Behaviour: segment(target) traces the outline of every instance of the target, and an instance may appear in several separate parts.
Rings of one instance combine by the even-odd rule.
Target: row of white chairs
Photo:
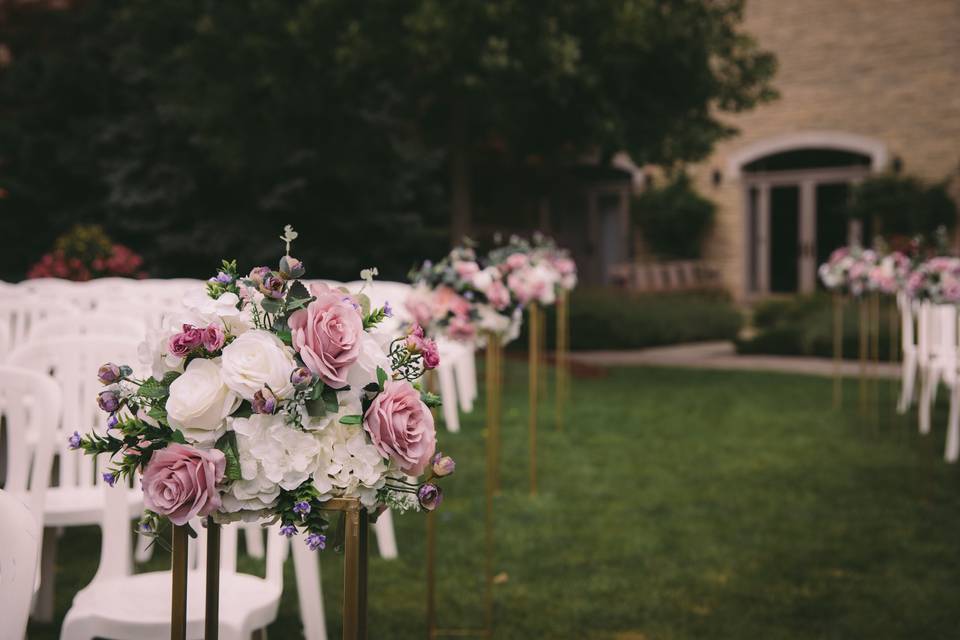
[[[918,407],[918,428],[921,434],[930,434],[932,413],[939,387],[943,385],[950,390],[950,400],[944,457],[946,461],[952,463],[960,459],[960,377],[958,353],[960,349],[957,306],[911,301],[902,296],[898,298],[901,321],[901,344],[902,352],[901,391],[897,408],[900,413],[906,413],[916,400]],[[919,380],[919,395],[915,392]]]

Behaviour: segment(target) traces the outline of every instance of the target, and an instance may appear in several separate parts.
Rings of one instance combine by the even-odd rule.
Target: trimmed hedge
[[[811,296],[801,296],[790,299],[763,301],[754,308],[753,323],[757,333],[750,339],[736,340],[737,352],[743,354],[833,357],[833,313],[831,296],[823,293]],[[856,360],[859,356],[859,316],[857,301],[846,300],[843,311],[843,358]],[[881,360],[888,360],[890,349],[890,319],[892,300],[882,299],[879,348]]]
[[[696,293],[641,295],[632,295],[622,290],[608,289],[576,289],[570,299],[571,350],[600,350],[633,349],[690,342],[735,339],[742,325],[742,316],[725,293]],[[555,312],[553,308],[547,310],[547,344],[552,348],[555,334]],[[526,322],[523,335],[514,344],[520,349],[526,349]]]

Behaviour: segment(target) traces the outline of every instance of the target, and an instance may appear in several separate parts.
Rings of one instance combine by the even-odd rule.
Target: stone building
[[[956,0],[754,0],[747,2],[746,27],[764,48],[777,53],[780,68],[774,82],[781,94],[780,100],[728,119],[741,133],[719,145],[709,159],[693,168],[698,190],[718,204],[717,224],[705,248],[705,258],[719,268],[725,286],[740,300],[776,293],[807,292],[816,288],[816,266],[836,247],[856,238],[861,230],[838,215],[837,208],[846,199],[851,185],[869,174],[889,170],[907,173],[928,181],[948,180],[956,198],[960,185],[960,5]]]

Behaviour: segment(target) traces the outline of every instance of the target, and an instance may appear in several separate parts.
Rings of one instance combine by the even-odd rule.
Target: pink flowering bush
[[[85,281],[102,277],[120,277],[143,278],[147,274],[141,269],[144,259],[124,245],[113,243],[99,225],[77,225],[69,232],[61,236],[56,240],[53,250],[45,255],[28,270],[27,278],[58,278],[76,281]]]

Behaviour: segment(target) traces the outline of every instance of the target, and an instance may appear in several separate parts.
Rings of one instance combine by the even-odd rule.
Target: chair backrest
[[[40,321],[49,318],[60,316],[76,315],[79,309],[54,297],[48,298],[40,298],[28,295],[23,296],[17,295],[0,299],[0,324],[5,326],[6,342],[0,346],[0,352],[6,353],[25,342],[31,335],[33,327]]]
[[[51,337],[66,337],[90,335],[95,336],[110,336],[143,340],[146,333],[146,323],[138,317],[107,313],[84,312],[73,316],[60,316],[48,317],[35,323],[29,339],[47,339]]]
[[[98,570],[94,580],[130,575],[132,563],[131,531],[126,494],[130,489],[118,482],[115,487],[102,486],[105,493],[105,507],[102,528],[102,545]],[[265,528],[264,533],[268,536],[266,560],[266,580],[281,586],[287,539],[279,534],[279,525],[275,524]],[[221,574],[237,573],[238,532],[241,522],[221,526]],[[198,534],[196,538],[190,538],[188,544],[188,569],[193,570],[203,570],[206,562],[206,530],[199,519],[194,519],[190,524]]]
[[[106,416],[99,408],[96,401],[97,394],[103,389],[96,377],[97,369],[106,362],[130,365],[136,373],[141,366],[138,357],[138,340],[89,335],[31,341],[15,349],[8,357],[8,364],[51,375],[60,387],[63,405],[62,416],[55,439],[54,450],[60,457],[59,478],[60,486],[91,486],[102,482],[98,472],[99,458],[80,454],[67,449],[67,438],[72,432],[105,431]]]
[[[905,293],[901,292],[897,294],[896,302],[900,312],[901,326],[901,345],[904,352],[910,351],[917,348],[916,339],[916,325],[919,313],[919,304],[907,297]]]
[[[61,393],[59,385],[49,376],[22,368],[2,365],[0,369],[0,414],[5,419],[6,439],[4,450],[6,474],[5,490],[26,497],[28,505],[38,518],[42,519],[45,492],[50,480],[56,430],[61,416]]]
[[[0,622],[3,626],[3,638],[24,638],[26,630],[40,556],[41,527],[28,507],[14,495],[0,489],[0,574]]]

